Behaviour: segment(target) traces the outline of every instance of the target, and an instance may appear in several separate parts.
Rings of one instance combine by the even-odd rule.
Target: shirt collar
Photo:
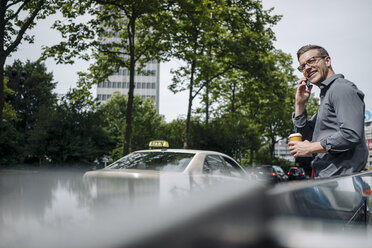
[[[323,97],[330,86],[336,79],[340,78],[344,78],[344,75],[340,74],[335,74],[333,75],[322,82],[321,83],[319,87],[321,91],[320,93],[320,97]]]

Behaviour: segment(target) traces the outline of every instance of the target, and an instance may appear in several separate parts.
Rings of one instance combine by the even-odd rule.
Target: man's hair
[[[302,47],[297,51],[297,57],[299,61],[299,57],[303,54],[310,50],[316,49],[321,54],[319,55],[325,56],[329,56],[328,52],[322,47],[317,45],[306,45]]]

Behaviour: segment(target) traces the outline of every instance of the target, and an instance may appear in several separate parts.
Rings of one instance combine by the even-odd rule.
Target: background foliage
[[[233,157],[245,166],[263,163],[283,165],[287,162],[274,158],[274,147],[279,140],[285,139],[292,131],[291,115],[293,111],[296,79],[293,73],[291,57],[273,46],[275,35],[271,28],[280,20],[280,16],[272,15],[270,10],[264,10],[260,1],[250,0],[195,0],[109,1],[92,0],[81,2],[66,0],[49,7],[51,12],[43,11],[44,15],[56,12],[62,13],[65,19],[56,21],[54,28],[60,31],[64,40],[59,44],[45,48],[42,60],[52,56],[59,63],[73,63],[75,58],[94,59],[87,72],[81,72],[77,87],[58,99],[53,92],[56,83],[41,60],[30,62],[15,61],[13,65],[5,67],[3,88],[5,101],[0,134],[0,164],[32,163],[41,165],[68,163],[100,163],[106,155],[115,160],[128,152],[146,148],[151,139],[166,139],[172,148],[186,148],[220,151]],[[168,88],[175,93],[187,90],[189,94],[187,116],[166,123],[155,107],[151,99],[142,99],[134,94],[134,76],[143,69],[145,63],[152,60],[165,61],[175,59],[184,62],[182,66],[173,71],[173,82]],[[106,81],[109,76],[120,68],[126,68],[130,73],[131,89],[127,97],[116,93],[104,104],[97,102],[90,93],[92,85]],[[318,101],[313,97],[307,108],[310,114],[316,112]],[[78,16],[90,15],[86,23],[78,23]],[[199,108],[194,108],[192,103],[198,100],[201,104]]]

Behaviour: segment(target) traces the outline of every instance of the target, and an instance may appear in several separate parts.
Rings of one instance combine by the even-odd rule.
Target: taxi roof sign
[[[168,142],[163,140],[157,140],[153,141],[150,141],[149,146],[151,148],[168,148],[169,146]]]

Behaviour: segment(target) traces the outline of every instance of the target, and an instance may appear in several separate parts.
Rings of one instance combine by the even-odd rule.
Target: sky
[[[300,0],[262,0],[264,9],[274,8],[272,14],[283,15],[281,21],[273,27],[276,36],[275,47],[293,56],[293,68],[298,66],[296,52],[302,45],[315,44],[325,47],[332,59],[332,65],[335,72],[343,74],[345,78],[355,83],[365,94],[366,109],[372,111],[372,85],[369,81],[368,71],[372,72],[372,67],[370,63],[372,40],[372,33],[371,29],[372,21],[372,0],[314,0],[310,1]],[[160,94],[159,113],[165,116],[165,120],[169,122],[179,117],[185,117],[187,113],[188,96],[187,92],[174,94],[167,88],[171,81],[172,76],[169,70],[179,67],[180,63],[175,61],[160,64]],[[40,57],[42,46],[57,44],[60,39],[59,33],[49,28],[55,18],[39,21],[37,27],[28,32],[35,35],[35,44],[22,44],[17,52],[7,60],[7,64],[11,64],[16,59],[34,61]],[[58,82],[55,92],[64,95],[69,89],[76,86],[77,72],[87,70],[88,62],[78,61],[73,65],[57,65],[52,59],[48,59],[45,64],[49,72],[53,72],[54,80]],[[313,91],[317,96],[319,92],[314,86]],[[297,77],[302,75],[296,72]]]

